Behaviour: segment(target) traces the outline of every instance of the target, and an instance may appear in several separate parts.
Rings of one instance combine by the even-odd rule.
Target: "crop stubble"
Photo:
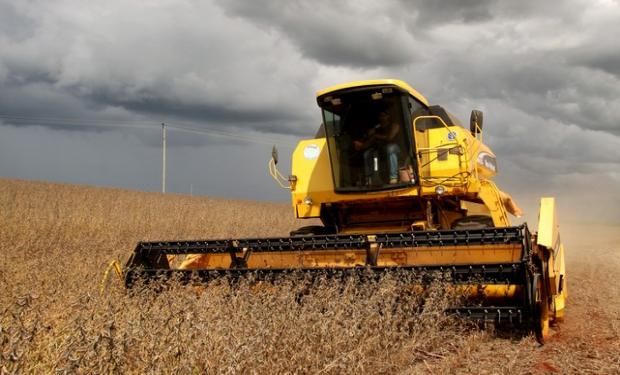
[[[224,280],[200,289],[171,285],[159,293],[141,287],[130,296],[116,280],[111,280],[103,296],[97,291],[103,271],[112,258],[124,259],[139,240],[185,239],[284,235],[303,223],[294,221],[289,205],[225,200],[67,185],[0,179],[0,372],[33,372],[122,373],[167,372],[268,373],[294,372],[313,373],[370,372],[391,373],[485,373],[620,372],[620,293],[614,281],[618,267],[618,232],[616,227],[573,225],[563,230],[568,256],[570,299],[566,322],[559,327],[548,345],[540,348],[531,335],[514,335],[488,330],[479,331],[440,313],[449,298],[438,283],[422,301],[415,293],[402,293],[402,286],[391,276],[367,285],[351,281],[336,285],[328,280],[315,281],[308,294],[309,281],[296,274],[282,279],[275,285],[257,285],[246,280],[233,285]],[[597,232],[586,241],[583,235]]]

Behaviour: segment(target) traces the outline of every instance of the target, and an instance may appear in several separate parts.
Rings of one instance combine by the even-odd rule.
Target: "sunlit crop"
[[[620,372],[620,292],[613,281],[620,263],[617,243],[611,241],[587,262],[572,255],[569,241],[569,304],[567,321],[556,331],[549,344],[541,348],[531,335],[488,329],[482,330],[441,313],[452,298],[440,282],[430,285],[423,294],[406,288],[408,275],[389,274],[378,280],[362,282],[355,278],[336,280],[320,277],[312,279],[294,272],[272,284],[249,279],[235,280],[223,279],[202,287],[170,283],[156,291],[140,285],[128,293],[112,273],[101,296],[98,290],[103,272],[112,259],[125,260],[138,241],[286,235],[291,229],[307,224],[294,221],[289,205],[212,199],[0,179],[0,373],[259,373],[471,373]]]

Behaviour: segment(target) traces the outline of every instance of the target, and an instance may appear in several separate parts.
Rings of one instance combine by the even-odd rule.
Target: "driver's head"
[[[379,122],[382,126],[386,126],[390,124],[390,117],[389,113],[386,112],[388,111],[380,111],[378,117]]]

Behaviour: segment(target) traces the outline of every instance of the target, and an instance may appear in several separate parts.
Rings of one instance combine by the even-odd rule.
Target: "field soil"
[[[234,285],[225,280],[200,288],[172,284],[158,293],[144,286],[128,293],[113,273],[100,290],[103,273],[113,259],[125,261],[139,240],[196,239],[287,235],[289,231],[307,223],[294,221],[292,208],[286,204],[237,201],[80,186],[0,179],[0,374],[9,373],[307,373],[472,373],[477,374],[620,373],[620,288],[616,282],[620,268],[620,227],[605,223],[583,223],[562,217],[561,231],[566,250],[569,298],[565,321],[554,328],[548,343],[541,347],[531,334],[477,328],[440,313],[448,297],[441,284],[433,285],[423,300],[413,293],[405,295],[394,276],[363,285],[351,280],[335,285],[328,280],[310,282],[297,274],[261,288],[247,280]]]

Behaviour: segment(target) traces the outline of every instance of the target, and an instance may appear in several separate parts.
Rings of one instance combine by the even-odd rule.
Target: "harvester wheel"
[[[326,227],[318,225],[314,226],[306,226],[302,227],[290,232],[290,237],[300,237],[317,235],[334,234],[337,232],[330,227]]]
[[[532,285],[534,298],[534,317],[533,315],[534,330],[537,340],[540,344],[544,344],[549,334],[549,319],[548,298],[544,284],[541,280],[541,275],[536,272]]]

